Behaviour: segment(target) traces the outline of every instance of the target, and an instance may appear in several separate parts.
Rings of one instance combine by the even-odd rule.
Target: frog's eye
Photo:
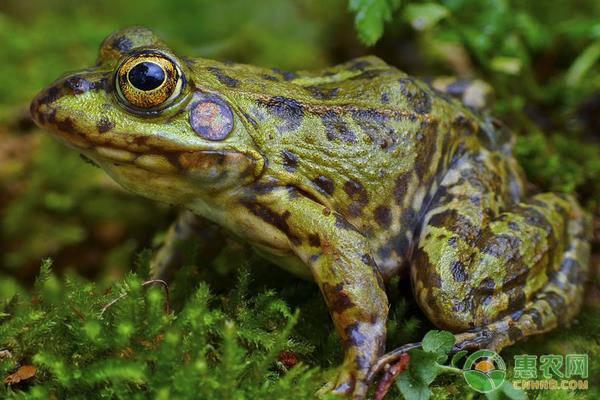
[[[180,69],[176,63],[161,53],[147,53],[134,55],[124,60],[118,68],[115,79],[117,92],[121,101],[135,109],[147,111],[165,108],[170,104],[181,94],[184,84],[184,79]]]

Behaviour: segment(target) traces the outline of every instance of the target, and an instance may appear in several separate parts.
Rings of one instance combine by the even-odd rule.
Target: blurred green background
[[[51,257],[57,274],[70,271],[108,286],[133,268],[135,257],[158,241],[177,210],[130,195],[119,188],[99,170],[83,162],[77,154],[53,141],[33,125],[28,115],[28,103],[36,92],[65,72],[93,65],[100,42],[113,30],[137,24],[151,28],[181,54],[294,70],[323,67],[365,54],[374,54],[415,76],[452,75],[483,78],[497,91],[493,112],[518,134],[517,154],[533,185],[540,189],[575,193],[595,217],[593,270],[585,313],[598,320],[597,267],[599,263],[600,145],[600,3],[596,0],[537,2],[498,0],[451,0],[432,2],[389,0],[303,0],[153,1],[1,0],[0,5],[0,293],[0,306],[18,293],[25,299],[44,258]],[[295,285],[295,280],[283,274],[272,277],[271,269],[253,257],[249,263],[258,270],[256,287],[273,289],[293,308],[318,307],[318,292],[308,286],[300,286],[315,296],[311,303],[285,293],[286,285]],[[235,268],[246,258],[242,250],[224,252],[214,266],[218,273],[197,272],[192,282],[207,280],[217,293],[226,290],[235,279]],[[589,323],[568,340],[553,336],[557,347],[570,341],[597,351],[599,337],[585,338],[584,330],[599,326]],[[424,321],[418,325],[413,318],[413,333],[397,331],[393,342],[419,339],[429,325]],[[308,358],[313,366],[330,366],[314,354]],[[190,264],[202,262],[200,253]],[[323,309],[319,318],[327,324]],[[413,304],[408,310],[419,315]],[[324,328],[323,336],[330,335],[329,328]],[[397,318],[405,318],[403,307]]]

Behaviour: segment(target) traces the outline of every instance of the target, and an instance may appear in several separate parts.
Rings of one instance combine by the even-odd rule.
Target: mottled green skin
[[[61,78],[32,101],[31,112],[36,121],[101,166],[121,185],[143,196],[183,206],[249,242],[280,265],[300,275],[314,278],[321,288],[347,355],[332,389],[361,399],[366,394],[368,373],[383,354],[388,303],[383,283],[409,265],[415,296],[427,316],[439,327],[459,332],[457,348],[486,347],[500,349],[524,337],[551,329],[577,313],[589,255],[585,215],[573,199],[549,193],[527,197],[517,164],[511,156],[511,137],[503,128],[480,116],[450,95],[457,91],[444,81],[421,82],[371,56],[320,71],[292,73],[202,59],[177,58],[188,84],[174,105],[152,116],[139,116],[125,110],[116,99],[113,78],[120,57],[143,47],[176,56],[149,31],[136,28],[115,33],[103,43],[96,67]],[[217,97],[234,112],[234,130],[222,141],[208,141],[191,129],[189,115],[197,101]],[[468,96],[458,92],[466,104]]]

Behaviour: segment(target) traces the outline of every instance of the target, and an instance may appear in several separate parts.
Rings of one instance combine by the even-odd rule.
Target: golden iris
[[[183,86],[183,79],[181,71],[175,62],[160,53],[146,53],[132,55],[123,61],[117,70],[116,79],[116,88],[121,99],[128,105],[135,109],[144,110],[152,110],[165,108],[181,93]]]

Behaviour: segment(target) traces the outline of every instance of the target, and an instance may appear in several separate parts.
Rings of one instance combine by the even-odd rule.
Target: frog
[[[394,278],[410,280],[412,295],[425,316],[437,327],[455,334],[454,351],[488,348],[497,351],[525,339],[566,325],[580,309],[590,254],[590,217],[572,195],[532,190],[513,154],[514,133],[481,110],[485,89],[472,90],[468,82],[415,78],[374,56],[363,56],[329,68],[296,72],[178,55],[151,30],[136,26],[112,33],[101,44],[97,61],[92,67],[64,75],[39,93],[30,104],[31,117],[41,127],[104,170],[116,182],[132,193],[183,208],[152,263],[156,278],[172,271],[177,241],[200,238],[202,230],[215,225],[226,234],[244,241],[275,265],[318,285],[345,353],[335,377],[323,387],[325,392],[363,400],[376,373],[395,363],[417,342],[386,353],[386,326],[390,304],[388,298]]]

